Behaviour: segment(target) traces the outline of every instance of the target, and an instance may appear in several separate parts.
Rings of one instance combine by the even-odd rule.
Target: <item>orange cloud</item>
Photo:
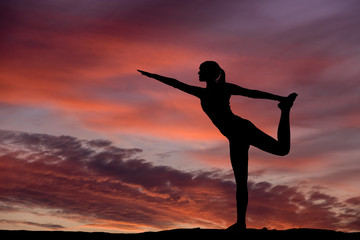
[[[351,171],[338,166],[338,158],[346,166],[353,166],[353,153],[358,147],[358,114],[357,107],[359,90],[357,64],[358,34],[356,22],[348,19],[358,19],[357,7],[327,5],[325,11],[310,22],[307,14],[295,19],[284,21],[285,11],[309,8],[300,4],[283,11],[271,11],[271,7],[264,5],[262,9],[252,3],[241,4],[240,12],[236,0],[203,6],[202,2],[172,3],[161,1],[148,3],[132,1],[109,1],[105,4],[86,5],[44,1],[15,3],[9,1],[2,3],[1,28],[0,104],[32,110],[55,111],[59,122],[69,116],[76,120],[78,128],[89,129],[100,134],[104,132],[142,134],[155,138],[175,139],[180,141],[226,141],[201,111],[199,104],[193,99],[141,76],[136,72],[138,68],[171,76],[195,85],[198,64],[205,60],[216,59],[226,70],[228,80],[243,86],[285,95],[292,91],[299,91],[299,97],[293,109],[294,148],[287,158],[266,157],[255,151],[251,163],[258,172],[268,169],[274,173],[294,173],[323,186],[336,186],[349,194],[355,189],[348,181],[357,182],[357,169]],[[90,174],[84,167],[90,166],[75,160],[85,157],[90,148],[80,148],[83,152],[74,151],[81,145],[76,140],[69,151],[66,139],[46,136],[46,140],[55,144],[44,152],[22,139],[22,145],[15,151],[9,151],[6,140],[2,149],[12,154],[3,157],[4,182],[11,182],[12,190],[2,183],[7,195],[25,201],[26,206],[39,205],[50,208],[54,206],[85,216],[80,200],[85,201],[98,220],[93,225],[114,228],[117,221],[119,229],[163,228],[183,225],[190,222],[202,226],[225,226],[233,221],[233,199],[217,197],[213,203],[205,202],[214,197],[211,193],[230,189],[233,185],[204,178],[210,185],[197,178],[200,187],[177,184],[156,184],[145,188],[146,182],[122,181],[116,178],[103,166],[95,166]],[[252,182],[252,191],[259,191],[255,207],[250,209],[251,226],[261,226],[266,223],[260,213],[277,217],[268,224],[272,227],[307,226],[305,220],[315,222],[320,227],[356,229],[357,217],[349,206],[345,206],[349,212],[336,215],[338,203],[327,196],[312,195],[290,187],[282,191],[274,187]],[[279,115],[274,102],[256,101],[233,97],[232,102],[233,112],[249,119],[266,132],[275,137]],[[196,150],[185,152],[192,159],[206,162],[210,166],[227,167],[216,161],[227,156],[225,147],[214,149]],[[124,207],[130,198],[142,210],[145,223],[138,223],[139,219],[127,219],[130,212],[119,217],[111,210]],[[275,211],[262,203],[274,198],[285,204],[280,206],[275,202]],[[110,206],[105,213],[101,212],[95,200]],[[176,216],[157,207],[159,203],[169,206]],[[311,210],[327,219],[323,223],[317,222]],[[155,169],[144,163],[133,162],[151,172]],[[331,167],[333,171],[325,172],[317,179],[317,172]],[[78,201],[66,187],[80,193]],[[187,205],[179,207],[174,199],[182,199]],[[322,201],[329,203],[317,210],[315,204]],[[148,223],[153,218],[162,220],[152,225]],[[345,179],[342,183],[335,184],[332,179]],[[60,186],[58,192],[45,186]],[[146,197],[146,201],[135,200],[138,195]],[[264,22],[270,15],[275,24]],[[52,226],[26,222],[30,226]],[[30,134],[27,141],[32,142],[36,137]],[[19,115],[15,114],[7,119],[19,119]],[[44,119],[45,123],[51,127],[51,120]],[[146,208],[147,201],[155,211]],[[101,163],[91,158],[88,163]],[[56,145],[67,147],[68,153]],[[291,202],[294,196],[302,201]],[[60,202],[47,197],[49,193]],[[65,162],[64,156],[74,160]],[[114,198],[122,204],[113,204]],[[125,190],[131,191],[127,199]],[[70,180],[79,185],[70,185]],[[222,210],[216,207],[221,202]],[[316,175],[308,176],[312,170]],[[256,10],[256,18],[251,13]],[[35,179],[45,179],[41,183]]]
[[[125,149],[113,146],[108,140],[83,140],[68,136],[57,137],[43,134],[31,134],[7,131],[0,131],[1,162],[0,169],[3,173],[0,177],[0,200],[6,207],[1,210],[19,212],[33,207],[56,211],[47,215],[51,219],[53,214],[66,220],[79,221],[79,229],[106,229],[110,231],[143,231],[151,229],[156,230],[188,226],[196,226],[208,228],[223,228],[231,224],[235,218],[235,184],[218,172],[206,171],[191,173],[164,166],[157,166],[135,156],[141,149]],[[338,229],[353,229],[352,225],[346,225],[339,211],[351,211],[354,200],[349,200],[345,205],[340,203],[336,197],[317,191],[302,192],[297,186],[273,185],[267,182],[255,182],[249,181],[250,200],[249,211],[249,227],[265,226],[278,228],[291,226],[296,227],[311,227]],[[356,215],[347,216],[349,223],[356,220]],[[320,221],[316,220],[320,215],[324,218]],[[32,225],[40,227],[35,221]],[[56,226],[48,224],[44,227]],[[56,228],[62,227],[57,224]]]

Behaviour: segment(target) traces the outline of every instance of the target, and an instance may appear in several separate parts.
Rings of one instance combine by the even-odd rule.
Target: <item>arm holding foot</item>
[[[297,94],[293,93],[286,97],[281,96],[261,91],[257,90],[253,90],[241,87],[237,85],[230,83],[226,83],[229,88],[232,95],[240,95],[251,98],[260,99],[266,99],[278,101],[283,105],[287,105],[292,104],[297,96]],[[287,104],[284,103],[286,102]]]
[[[260,99],[267,99],[272,100],[281,101],[286,98],[281,96],[265,92],[257,90],[247,89],[231,83],[227,83],[228,88],[229,87],[231,95],[239,95],[251,98]]]

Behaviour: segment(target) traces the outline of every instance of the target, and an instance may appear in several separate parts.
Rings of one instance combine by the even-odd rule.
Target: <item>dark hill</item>
[[[299,239],[312,240],[310,239],[323,240],[360,240],[360,233],[346,233],[329,230],[309,229],[270,230],[265,230],[249,229],[244,232],[230,232],[225,230],[211,229],[176,229],[172,230],[169,230],[157,232],[150,232],[131,234],[117,234],[94,232],[96,233],[80,232],[50,231],[8,231],[4,230],[0,231],[0,239],[17,239],[21,240],[25,239],[40,240],[44,239],[85,240],[134,240],[141,239],[160,240],[164,239],[169,240],[175,239],[188,240],[196,239],[197,240],[208,240],[213,239],[226,240],[239,239],[244,240],[265,239],[274,240],[285,239],[289,240]]]

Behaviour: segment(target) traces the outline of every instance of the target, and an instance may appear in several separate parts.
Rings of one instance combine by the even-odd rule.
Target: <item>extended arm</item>
[[[280,101],[284,100],[287,97],[284,97],[261,91],[248,89],[244,88],[234,84],[228,83],[227,84],[228,86],[232,95],[240,95],[252,98],[261,99],[266,99]]]
[[[203,88],[190,85],[186,84],[175,79],[166,77],[159,75],[147,72],[140,70],[136,70],[145,76],[156,79],[157,80],[163,83],[178,89],[182,91],[195,96],[200,97],[201,91],[202,93]]]

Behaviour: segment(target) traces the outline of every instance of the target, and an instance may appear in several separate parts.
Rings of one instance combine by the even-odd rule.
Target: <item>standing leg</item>
[[[237,222],[233,225],[228,228],[228,230],[246,230],[246,213],[248,202],[248,190],[247,186],[248,174],[248,155],[249,145],[245,143],[236,141],[230,141],[230,153],[231,163],[233,168],[236,184],[236,191],[237,213]]]

